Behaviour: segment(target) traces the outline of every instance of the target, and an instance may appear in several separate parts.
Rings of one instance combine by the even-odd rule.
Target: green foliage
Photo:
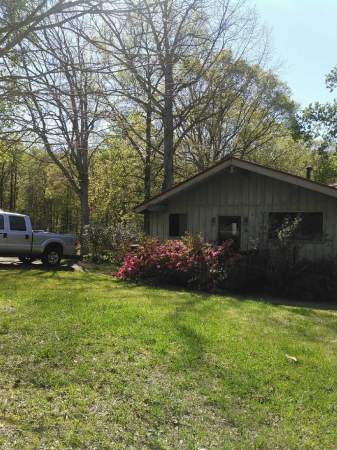
[[[50,160],[42,150],[33,149],[25,153],[23,147],[8,147],[4,142],[0,149],[0,188],[2,183],[4,191],[0,191],[0,207],[30,214],[33,220],[34,228],[65,232],[69,231],[80,232],[80,208],[78,198],[61,172]],[[124,141],[118,138],[109,140],[106,147],[98,150],[93,158],[89,196],[92,213],[92,221],[107,225],[115,223],[136,220],[140,226],[141,217],[132,214],[132,208],[142,200],[142,189],[141,172],[136,155]],[[11,179],[15,174],[15,203],[11,203],[10,199]]]
[[[167,41],[175,54],[171,69],[175,85],[172,93],[173,117],[173,147],[163,131],[164,121],[170,131],[169,120],[165,121],[165,77],[170,65],[162,58],[153,38],[153,34],[142,9],[137,9],[115,20],[122,25],[120,34],[106,22],[101,34],[102,42],[95,55],[97,62],[104,64],[104,70],[112,69],[111,80],[100,79],[103,89],[99,95],[99,113],[94,120],[88,120],[93,125],[98,119],[103,127],[99,126],[92,136],[86,157],[74,159],[68,147],[70,141],[66,136],[55,138],[55,130],[51,130],[53,146],[58,139],[59,150],[56,154],[63,166],[62,170],[39,148],[24,149],[23,144],[10,148],[0,141],[0,207],[26,212],[32,216],[35,228],[80,232],[81,209],[86,211],[87,178],[89,177],[89,205],[91,222],[107,225],[137,221],[140,225],[143,218],[133,213],[133,207],[149,196],[157,194],[163,187],[164,153],[174,158],[175,181],[179,181],[213,164],[229,154],[249,159],[268,166],[303,176],[308,165],[313,166],[315,180],[330,183],[337,182],[337,165],[334,151],[336,104],[310,106],[300,121],[288,87],[273,72],[253,63],[244,52],[240,57],[229,47],[217,52],[218,45],[211,49],[213,23],[208,19],[211,9],[200,3],[190,5],[176,1],[170,3],[169,17],[172,22],[168,37],[178,31],[180,45]],[[64,56],[63,48],[49,48],[54,36],[64,32],[65,44],[76,38],[78,30],[69,22],[63,31],[59,25],[40,34],[46,45],[35,49],[33,35],[26,49],[26,56],[39,52],[42,73],[55,74],[53,70],[47,70],[48,64],[57,64]],[[71,112],[73,102],[66,100],[62,107],[51,112],[50,86],[47,82],[44,99],[47,109],[42,109],[46,116],[57,118],[61,110],[64,124],[72,124],[68,117],[78,117],[77,112]],[[21,96],[24,85],[27,89],[34,78],[25,80],[22,56],[17,53],[18,62],[8,61],[8,67],[21,75],[8,91],[10,101],[14,91]],[[240,21],[228,25],[237,29],[239,41],[243,30],[250,22],[252,35],[256,25],[244,5],[239,2],[230,13]],[[12,9],[14,16],[27,13],[37,2],[0,2],[5,11]],[[163,20],[161,7],[151,2],[148,13],[154,17],[156,27]],[[1,116],[13,122],[21,115],[14,98],[10,114]],[[313,144],[316,124],[325,128],[324,140]],[[327,85],[332,91],[336,84],[336,68],[327,76]],[[83,70],[82,75],[91,73],[94,86],[99,87],[94,71]],[[33,106],[33,99],[24,94],[24,104]],[[46,9],[55,2],[47,1],[40,4]],[[64,90],[53,97],[55,101],[64,94]],[[23,113],[23,126],[27,126],[27,116]],[[42,97],[41,91],[36,105],[41,106]],[[79,191],[83,192],[81,205],[78,197]],[[43,134],[39,133],[39,143],[43,142]],[[91,113],[96,109],[90,107],[85,110]],[[86,47],[80,38],[78,46]],[[183,42],[188,43],[189,51],[184,47]],[[59,117],[54,125],[59,129]],[[31,69],[35,68],[33,55]],[[166,160],[167,172],[171,170]],[[158,29],[159,36],[165,30]],[[181,27],[176,26],[182,18]],[[89,98],[93,93],[89,88]],[[198,35],[193,34],[197,27]]]
[[[337,85],[337,66],[335,66],[329,73],[326,78],[326,85],[327,87],[331,92],[334,91]]]
[[[323,104],[317,102],[304,109],[300,117],[299,124],[301,129],[301,133],[306,135],[306,139],[310,142],[313,149],[318,154],[319,162],[316,180],[327,183],[336,183],[337,179],[337,161],[336,157],[337,151],[337,100],[333,99],[331,102]],[[326,85],[330,92],[334,91],[337,85],[337,66],[330,71],[326,78]]]
[[[279,245],[281,248],[289,245],[289,243],[293,240],[295,236],[299,226],[303,219],[299,216],[293,219],[289,218],[286,218],[281,226],[276,232],[276,234]]]
[[[301,176],[305,176],[305,171],[306,167],[310,166],[314,168],[314,173],[315,175],[319,167],[319,155],[311,150],[308,144],[301,140],[294,140],[289,131],[283,128],[283,133],[278,137],[274,137],[266,144],[250,153],[249,158],[251,160],[278,170],[281,170]]]
[[[117,222],[117,223],[110,225],[91,224],[85,227],[83,236],[84,240],[84,246],[88,251],[87,259],[91,260],[92,262],[99,263],[109,260],[111,262],[120,262],[128,251],[130,251],[130,245],[139,243],[142,240],[143,236],[139,226],[136,222]]]
[[[330,184],[336,184],[337,180],[337,153],[332,151],[328,149],[321,148],[316,152],[318,163],[316,169],[314,173],[315,180],[323,183]]]
[[[266,71],[257,65],[253,65],[242,59],[234,60],[231,52],[225,51],[217,60],[212,68],[204,77],[203,84],[210,85],[212,94],[208,100],[207,114],[203,120],[198,119],[202,106],[196,109],[195,116],[192,112],[190,121],[185,125],[185,129],[191,127],[182,141],[181,147],[178,151],[178,155],[183,155],[182,167],[185,160],[190,161],[195,165],[197,170],[202,170],[229,154],[240,157],[249,158],[251,154],[266,150],[273,146],[277,139],[290,135],[288,129],[294,117],[296,107],[290,96],[289,88],[278,79],[276,75],[270,71]],[[199,85],[197,85],[191,95],[198,96]]]
[[[305,130],[313,139],[322,138],[323,140],[336,146],[337,134],[337,100],[333,100],[331,103],[321,104],[317,102],[308,106],[303,112],[302,120],[304,124]]]
[[[90,182],[89,202],[91,209],[92,221],[97,223],[110,224],[133,219],[138,220],[132,212],[132,208],[142,201],[142,172],[137,155],[133,149],[128,145],[126,141],[120,138],[112,138],[107,140],[106,146],[96,153],[92,163]]]
[[[54,231],[66,232],[71,231],[75,232],[79,231],[80,223],[80,211],[77,197],[60,171],[41,150],[33,149],[30,153],[23,156],[19,169],[18,178],[18,190],[16,210],[20,212],[24,212],[30,215],[33,221],[33,225],[35,229],[47,229]]]

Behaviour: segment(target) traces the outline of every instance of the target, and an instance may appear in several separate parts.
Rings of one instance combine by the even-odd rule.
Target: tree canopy
[[[133,206],[188,176],[211,165],[230,154],[303,175],[306,165],[313,165],[320,180],[333,182],[335,175],[331,150],[336,144],[336,101],[326,105],[310,105],[300,116],[288,88],[268,66],[269,40],[254,11],[244,1],[226,0],[156,0],[152,1],[128,0],[109,1],[79,0],[5,0],[0,3],[0,84],[2,95],[0,112],[1,124],[0,159],[0,207],[31,213],[37,226],[61,230],[79,230],[90,222],[112,223],[131,220]],[[333,91],[337,85],[337,68],[327,76],[327,87]]]

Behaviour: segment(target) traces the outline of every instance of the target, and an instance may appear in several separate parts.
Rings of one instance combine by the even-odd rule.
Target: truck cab
[[[21,255],[30,255],[32,250],[31,245],[32,228],[29,216],[11,213],[6,213],[0,212],[0,254],[7,256],[20,254]]]

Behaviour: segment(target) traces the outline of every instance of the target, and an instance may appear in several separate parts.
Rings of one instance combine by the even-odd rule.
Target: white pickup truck
[[[62,258],[77,258],[77,242],[75,236],[52,233],[43,231],[33,231],[31,221],[29,216],[0,210],[0,256],[9,257],[18,257],[23,263],[30,263],[37,259],[41,259],[44,264],[53,267],[57,267],[60,263]]]

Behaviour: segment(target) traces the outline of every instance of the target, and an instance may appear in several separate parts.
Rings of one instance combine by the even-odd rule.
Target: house
[[[149,218],[150,234],[163,240],[181,237],[185,232],[201,233],[206,241],[215,243],[230,238],[235,240],[242,251],[249,250],[259,243],[267,246],[275,242],[276,232],[287,218],[301,217],[294,238],[300,244],[301,256],[314,259],[337,256],[337,188],[312,181],[310,168],[307,169],[307,177],[300,177],[241,159],[229,157],[204,171],[182,182],[136,207],[135,211],[139,213],[147,213]]]

